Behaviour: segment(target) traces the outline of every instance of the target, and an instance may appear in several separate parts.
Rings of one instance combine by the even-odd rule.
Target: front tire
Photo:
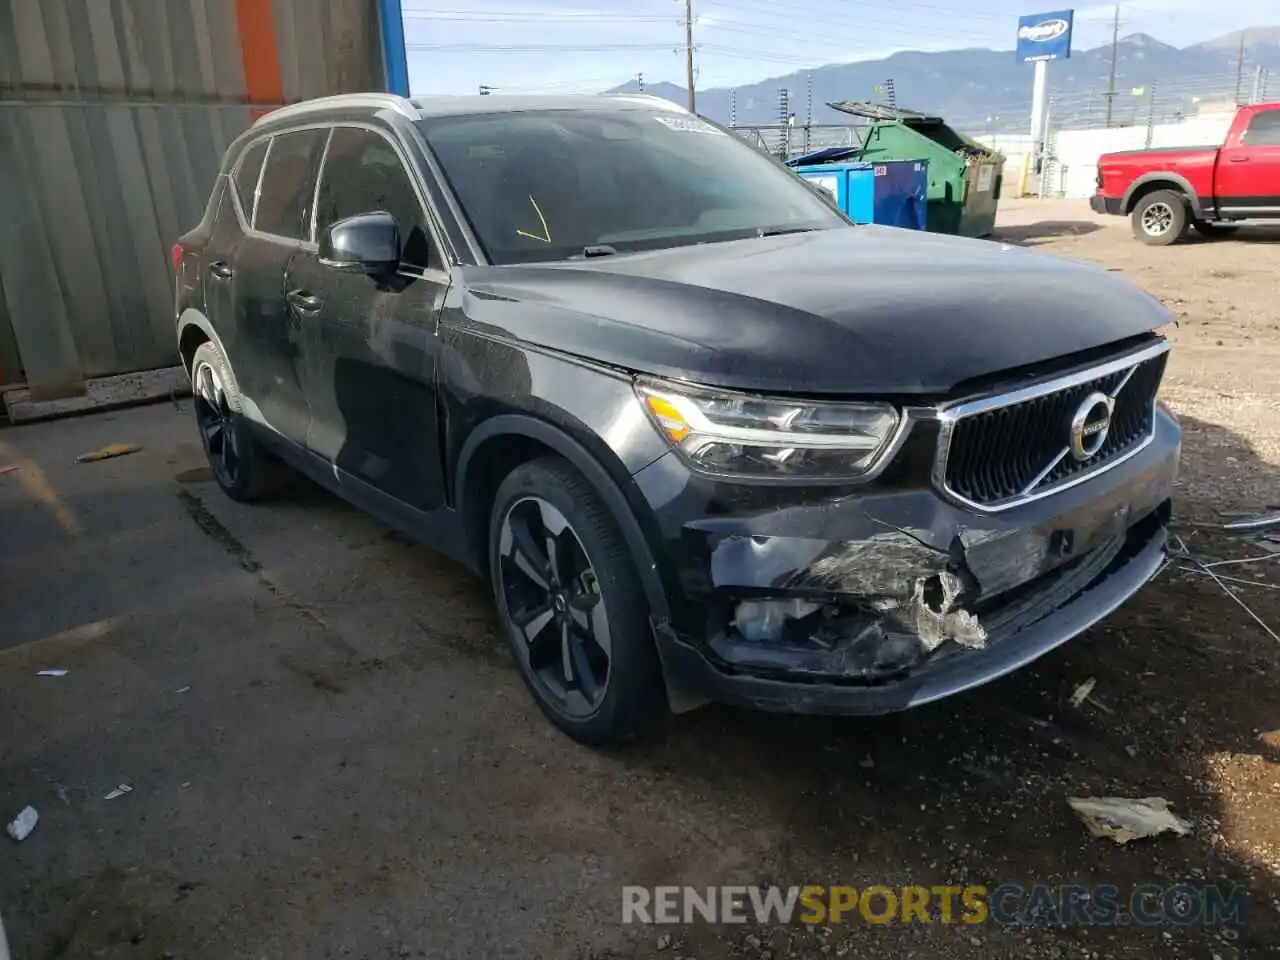
[[[632,739],[653,720],[661,700],[661,674],[648,620],[648,606],[631,554],[611,514],[591,485],[563,459],[548,458],[521,464],[504,480],[496,495],[490,519],[490,572],[498,614],[521,675],[543,713],[573,740],[593,747]]]
[[[1179,193],[1172,191],[1156,191],[1143,197],[1134,208],[1131,215],[1131,223],[1134,236],[1143,244],[1160,246],[1173,244],[1183,236],[1189,225],[1188,207],[1185,198]]]
[[[293,471],[267,452],[252,434],[244,416],[237,383],[225,357],[216,345],[210,341],[200,345],[194,353],[191,365],[193,404],[202,444],[216,483],[232,500],[249,502],[265,498],[286,488],[294,478]]]

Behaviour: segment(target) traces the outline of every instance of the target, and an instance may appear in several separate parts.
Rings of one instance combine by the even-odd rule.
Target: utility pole
[[[1238,106],[1241,102],[1241,98],[1245,49],[1245,32],[1242,30],[1240,34],[1237,59],[1237,69],[1234,101]]]
[[[644,85],[643,72],[638,73],[638,91],[643,94],[644,91]]]
[[[687,77],[687,107],[691,113],[695,112],[693,23],[692,0],[685,0],[686,67]]]
[[[1155,120],[1156,98],[1156,82],[1153,80],[1150,84],[1150,89],[1145,144],[1145,149],[1150,149],[1152,145]]]
[[[1114,10],[1113,27],[1113,37],[1111,49],[1110,75],[1107,96],[1106,127],[1110,128],[1112,123],[1113,105],[1115,95],[1118,49],[1118,38],[1120,7],[1117,3]]]

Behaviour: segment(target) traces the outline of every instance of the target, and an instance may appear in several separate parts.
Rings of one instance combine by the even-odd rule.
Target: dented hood
[[[464,309],[472,322],[495,333],[631,370],[736,389],[819,394],[941,394],[965,380],[1106,345],[1149,331],[1172,319],[1155,299],[1106,271],[1004,244],[877,227],[859,227],[685,247],[562,263],[463,269]]]

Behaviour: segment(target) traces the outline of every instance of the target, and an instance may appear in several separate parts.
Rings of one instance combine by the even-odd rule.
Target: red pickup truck
[[[1163,148],[1103,154],[1098,161],[1097,189],[1089,204],[1095,212],[1130,216],[1135,238],[1148,245],[1168,245],[1182,238],[1190,227],[1209,238],[1233,233],[1240,221],[1280,220],[1280,102],[1240,106],[1222,146]]]

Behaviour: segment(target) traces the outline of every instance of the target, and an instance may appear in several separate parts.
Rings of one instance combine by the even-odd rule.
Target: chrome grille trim
[[[1146,449],[1154,438],[1158,389],[1152,393],[1149,430],[1141,440],[1123,452],[1046,487],[1037,488],[1054,470],[1058,462],[1048,463],[1031,484],[1018,495],[993,503],[982,503],[958,492],[948,483],[948,468],[953,438],[958,424],[967,418],[1046,397],[1123,372],[1124,376],[1110,391],[1118,394],[1139,367],[1168,353],[1171,345],[1163,338],[1157,342],[1102,363],[1064,375],[1047,379],[1013,391],[958,401],[940,408],[937,412],[939,427],[932,474],[934,486],[950,500],[977,512],[998,513],[1063,491],[1101,475],[1117,467]]]

